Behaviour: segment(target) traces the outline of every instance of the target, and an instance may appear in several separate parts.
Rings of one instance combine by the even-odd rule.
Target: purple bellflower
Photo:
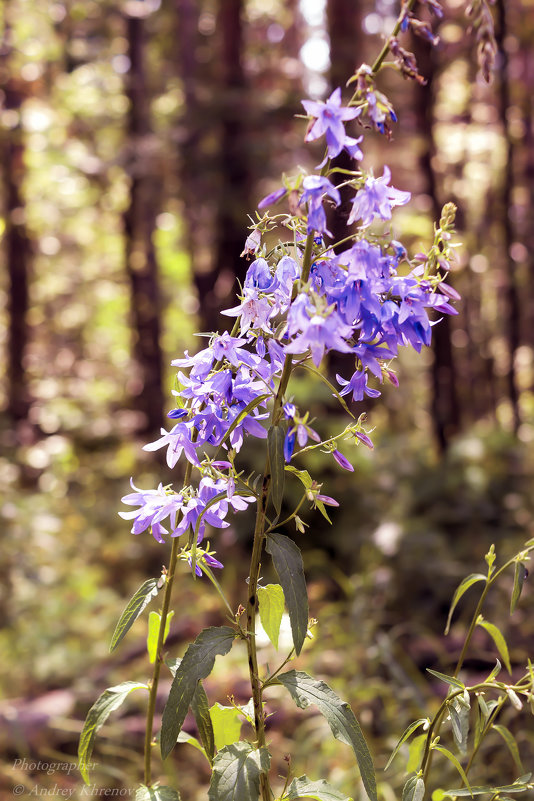
[[[368,227],[377,215],[383,220],[391,219],[393,207],[408,203],[411,197],[410,193],[388,186],[391,176],[389,168],[385,165],[383,174],[380,178],[368,177],[363,188],[358,191],[353,201],[353,205],[348,220],[348,226],[357,220],[361,220],[361,227]]]
[[[336,88],[325,102],[303,100],[302,103],[308,115],[314,119],[310,126],[305,138],[306,142],[315,140],[325,135],[327,146],[327,154],[324,160],[318,167],[322,167],[328,159],[334,158],[345,148],[350,156],[358,160],[362,159],[363,155],[358,146],[364,136],[355,139],[350,137],[346,134],[344,123],[359,116],[361,108],[341,107],[341,88]]]

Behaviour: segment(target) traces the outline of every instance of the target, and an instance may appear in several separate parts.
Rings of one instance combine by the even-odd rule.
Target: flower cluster
[[[263,209],[283,199],[290,191],[299,195],[292,214],[259,217],[246,241],[244,253],[252,258],[238,304],[222,313],[236,320],[231,333],[212,334],[206,348],[172,362],[177,369],[176,407],[168,415],[175,423],[145,450],[166,449],[167,463],[172,469],[182,456],[201,474],[197,486],[187,485],[179,493],[160,485],[156,490],[135,490],[122,499],[126,504],[137,508],[121,515],[133,521],[133,534],[149,529],[159,543],[165,535],[180,536],[188,532],[190,545],[202,542],[207,526],[227,528],[229,511],[240,511],[259,498],[253,485],[238,472],[233,462],[246,437],[267,438],[265,422],[274,403],[281,411],[275,423],[284,431],[283,455],[288,465],[301,451],[322,446],[344,470],[355,468],[337,447],[339,438],[348,437],[372,447],[372,443],[358,422],[337,436],[322,441],[307,413],[301,414],[280,382],[294,363],[308,365],[316,374],[325,355],[336,352],[354,357],[353,375],[337,375],[336,397],[344,404],[381,395],[377,385],[385,379],[397,383],[389,364],[403,345],[419,350],[431,342],[430,310],[442,314],[456,313],[449,301],[455,294],[445,287],[441,292],[442,270],[448,270],[451,211],[443,218],[428,259],[424,254],[411,263],[403,246],[390,237],[387,227],[395,207],[407,204],[411,195],[390,185],[391,171],[385,166],[381,178],[365,173],[357,166],[362,158],[361,139],[346,135],[345,122],[358,119],[364,110],[380,128],[394,112],[372,92],[370,76],[360,70],[358,105],[342,106],[339,88],[324,102],[302,101],[310,119],[306,141],[324,137],[327,151],[319,172],[296,181],[294,185],[273,192],[259,204]],[[338,205],[341,199],[327,166],[344,148],[357,164],[347,182],[355,189],[348,225],[358,224],[356,232],[348,235],[345,249],[335,251],[324,242],[328,236],[326,202]],[[267,254],[262,242],[263,233],[281,222],[290,231],[290,239]],[[306,495],[314,505],[337,502],[319,493],[320,486],[313,482],[306,486]],[[200,550],[201,567],[221,566],[209,552]]]

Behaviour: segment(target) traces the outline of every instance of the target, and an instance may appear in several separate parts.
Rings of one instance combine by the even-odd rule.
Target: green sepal
[[[209,801],[258,801],[260,790],[260,774],[268,772],[270,765],[270,754],[265,747],[256,750],[249,742],[238,742],[225,747],[216,756],[213,765],[213,770],[208,795]]]
[[[287,795],[283,795],[283,800],[294,801],[301,798],[312,799],[315,801],[354,801],[351,797],[347,796],[331,786],[325,780],[312,781],[305,775],[293,780],[288,788]]]
[[[278,649],[278,643],[280,628],[284,610],[284,593],[282,587],[277,584],[270,584],[264,587],[258,585],[258,591],[259,611],[261,623],[269,639],[275,648]]]
[[[89,785],[89,776],[87,766],[92,754],[96,734],[108,718],[111,712],[120,707],[129,693],[136,689],[148,689],[147,684],[129,681],[112,687],[105,690],[90,709],[87,715],[80,737],[78,751],[78,757],[80,772],[85,783]]]
[[[109,646],[110,653],[114,651],[136,620],[151,600],[158,594],[161,578],[153,578],[144,582],[135,593],[122,613],[117,624]]]
[[[359,724],[350,706],[339,698],[333,690],[324,682],[313,678],[304,672],[291,670],[278,676],[277,681],[287,689],[298,707],[303,709],[311,704],[315,704],[328,723],[335,738],[352,747],[356,757],[364,786],[370,801],[377,801],[377,792],[375,774],[371,755]]]
[[[285,435],[283,429],[279,426],[270,426],[268,433],[268,450],[271,478],[271,487],[270,494],[272,503],[278,516],[280,515],[284,491],[285,472],[284,441]]]
[[[228,653],[232,646],[235,635],[234,629],[224,626],[204,629],[187,649],[175,674],[168,699],[163,714],[161,732],[161,751],[163,760],[168,756],[175,744],[196,690],[198,681],[207,677],[213,668],[216,655],[224,655]]]
[[[289,615],[295,652],[299,655],[307,634],[309,609],[306,584],[301,551],[293,540],[286,536],[278,533],[269,533],[266,540],[266,550],[272,557],[274,566],[282,587]]]
[[[480,581],[486,581],[487,577],[479,572],[474,574],[471,574],[463,579],[457,588],[454,594],[449,612],[445,629],[445,634],[449,633],[453,613],[460,599],[467,590],[476,583]]]

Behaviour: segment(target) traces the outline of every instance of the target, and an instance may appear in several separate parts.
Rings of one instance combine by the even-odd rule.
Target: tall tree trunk
[[[153,240],[157,211],[159,204],[159,181],[155,161],[155,140],[151,132],[149,113],[148,93],[144,62],[145,22],[141,17],[128,16],[126,20],[129,46],[130,70],[128,75],[126,91],[130,104],[127,136],[130,153],[130,201],[124,217],[126,264],[131,290],[131,307],[134,329],[134,355],[139,373],[139,392],[137,400],[146,420],[144,428],[147,432],[157,431],[161,427],[164,401],[162,383],[162,357],[160,343],[160,317],[161,305],[158,278],[158,268]]]
[[[514,147],[511,134],[508,114],[510,107],[510,81],[509,58],[505,43],[508,32],[507,17],[507,9],[505,0],[496,0],[497,15],[496,36],[501,62],[499,72],[499,109],[501,125],[506,147],[506,158],[501,188],[503,232],[503,260],[506,265],[506,282],[505,287],[506,309],[505,319],[508,354],[507,390],[512,412],[513,429],[516,433],[520,425],[519,393],[517,373],[516,356],[520,343],[520,306],[517,282],[517,266],[512,256],[512,246],[514,239],[512,213],[514,178]]]
[[[431,413],[434,437],[439,451],[443,453],[447,449],[450,439],[460,428],[461,422],[456,380],[456,374],[451,341],[451,323],[449,315],[445,315],[438,325],[433,328],[432,348],[434,357],[431,373]],[[425,86],[414,82],[413,89],[415,94],[414,105],[418,134],[424,144],[421,148],[419,159],[420,170],[424,180],[425,192],[431,199],[432,216],[434,220],[439,221],[441,214],[441,206],[435,172],[432,165],[432,160],[435,153],[435,144],[433,135],[435,94],[434,90],[435,56],[434,48],[419,40],[414,40],[414,48],[420,73],[426,80]]]
[[[3,148],[3,175],[5,206],[5,258],[7,263],[8,285],[7,379],[8,385],[7,411],[11,419],[16,422],[26,419],[30,404],[24,361],[29,338],[27,316],[29,305],[29,279],[31,248],[25,225],[25,209],[22,187],[25,172],[23,135],[20,115],[23,99],[21,87],[10,69],[11,41],[11,28],[8,19],[4,24],[4,32],[0,57],[6,79],[4,83],[5,111],[13,115],[14,125],[2,132]],[[4,9],[7,17],[8,6]]]
[[[224,301],[231,297],[238,286],[236,279],[243,283],[248,264],[241,256],[247,232],[250,192],[250,174],[247,146],[248,92],[243,66],[244,33],[242,0],[220,0],[218,18],[221,52],[219,100],[220,116],[220,135],[219,168],[221,181],[216,223],[214,263],[215,275],[211,277],[211,287],[207,281],[201,289],[203,313],[211,316],[215,329],[221,322],[214,318]]]

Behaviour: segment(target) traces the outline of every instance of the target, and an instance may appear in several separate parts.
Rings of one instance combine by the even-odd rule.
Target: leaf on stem
[[[419,776],[414,776],[409,778],[404,786],[402,794],[402,801],[422,801],[425,793],[425,785],[423,779]]]
[[[435,743],[430,747],[434,750],[436,750],[443,754],[454,766],[458,772],[464,784],[467,789],[468,794],[471,795],[471,788],[465,772],[455,755],[446,748],[438,743]]]
[[[512,671],[507,643],[503,635],[497,626],[483,619],[480,615],[476,623],[486,630],[492,638],[496,646],[508,672],[511,676]]]
[[[264,587],[258,585],[258,590],[259,610],[261,623],[269,639],[275,648],[278,649],[278,643],[280,628],[284,610],[284,593],[282,587],[277,584],[270,584]]]
[[[215,744],[213,728],[209,708],[209,702],[205,691],[201,681],[199,680],[190,706],[194,716],[202,745],[194,738],[184,732],[180,732],[176,742],[186,742],[200,749],[212,765],[215,752]],[[169,659],[165,660],[174,678],[182,659]]]
[[[278,533],[269,533],[266,540],[266,550],[272,557],[274,566],[282,587],[289,614],[294,645],[296,654],[299,655],[307,633],[309,612],[307,592],[301,551],[293,540],[286,536]]]
[[[457,748],[462,756],[466,755],[470,718],[470,698],[466,689],[463,696],[457,696],[448,703],[448,710],[450,715],[453,735]]]
[[[209,801],[258,801],[260,789],[260,774],[268,772],[270,765],[270,754],[266,748],[255,749],[249,742],[238,742],[225,747],[216,756],[213,765],[213,771],[208,795]]]
[[[452,676],[447,675],[432,669],[427,668],[427,672],[444,682],[459,689],[465,690],[465,685],[458,679]]]
[[[514,582],[510,606],[510,615],[515,611],[518,602],[520,598],[524,582],[528,575],[528,570],[522,562],[518,561],[515,565]]]
[[[213,668],[216,655],[226,655],[231,648],[236,633],[232,628],[224,626],[204,629],[198,636],[194,643],[190,644],[176,671],[167,702],[163,713],[161,733],[161,751],[163,760],[167,757],[175,744],[196,690],[198,681],[207,677]]]
[[[421,726],[429,723],[428,719],[419,719],[411,723],[405,730],[393,751],[384,769],[387,770],[390,766],[396,755],[403,744],[412,734],[415,731]]]
[[[476,573],[465,577],[455,591],[449,612],[445,630],[446,636],[449,632],[452,618],[455,609],[460,599],[467,590],[476,583],[480,581],[486,581],[487,578],[484,574]]]
[[[149,619],[147,641],[147,649],[150,663],[154,664],[157,654],[157,648],[161,619],[161,615],[154,611],[149,614]],[[174,611],[170,611],[167,615],[163,640],[163,644],[166,640],[169,633],[171,620],[174,615]]]
[[[284,438],[285,437],[283,429],[279,426],[270,426],[268,433],[268,451],[271,476],[271,499],[277,515],[280,515],[283,498],[285,475]]]
[[[377,794],[375,774],[371,755],[359,724],[350,706],[339,698],[333,690],[324,682],[314,679],[304,672],[293,670],[279,675],[277,681],[287,689],[298,707],[303,709],[314,703],[328,723],[335,738],[352,747],[356,757],[364,786],[370,801],[377,801]]]
[[[149,787],[142,785],[136,792],[135,801],[180,801],[180,794],[174,789],[167,786],[157,786]]]
[[[353,799],[341,793],[330,785],[325,780],[312,781],[305,775],[294,779],[289,786],[287,793],[283,798],[289,801],[294,801],[301,798],[312,799],[316,801],[353,801]]]
[[[118,622],[109,647],[109,651],[113,652],[136,620],[151,600],[158,594],[160,578],[153,578],[144,582],[135,593],[124,610]]]
[[[521,761],[518,745],[514,737],[506,726],[499,724],[494,724],[492,728],[495,731],[503,738],[517,767],[523,774],[524,768]]]
[[[120,707],[129,693],[136,689],[148,689],[146,684],[128,681],[112,687],[105,690],[88,712],[80,737],[78,752],[78,757],[80,772],[85,783],[89,784],[88,764],[92,754],[96,734],[108,718],[111,712]]]
[[[242,723],[242,715],[241,710],[233,706],[223,706],[217,702],[211,707],[210,712],[213,728],[216,750],[220,751],[226,746],[231,745],[239,740]]]

